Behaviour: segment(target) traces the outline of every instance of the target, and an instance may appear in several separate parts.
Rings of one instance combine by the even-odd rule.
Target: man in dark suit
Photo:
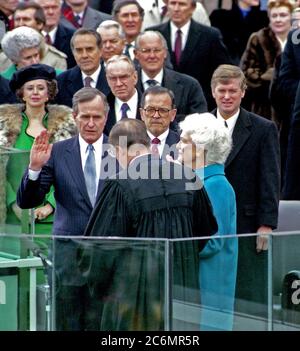
[[[105,96],[95,88],[83,88],[74,95],[73,102],[73,112],[79,135],[70,139],[50,145],[48,133],[44,131],[36,138],[31,152],[29,168],[25,173],[18,191],[17,199],[18,205],[22,208],[32,208],[40,205],[52,185],[55,189],[56,208],[53,229],[53,235],[58,236],[79,236],[83,234],[94,205],[103,187],[104,178],[116,172],[115,162],[108,155],[106,147],[107,139],[103,132],[107,118],[108,108]],[[95,311],[93,301],[89,301],[85,278],[80,274],[76,264],[76,258],[78,246],[74,240],[55,238],[53,246],[53,266],[55,270],[56,330],[82,330],[95,328]]]
[[[61,0],[39,0],[38,2],[43,9],[46,19],[46,23],[42,31],[42,33],[45,37],[47,43],[52,45],[60,51],[64,52],[67,56],[67,67],[70,68],[74,67],[76,64],[70,45],[71,39],[76,29],[74,26],[73,29],[69,26],[64,25],[61,19]]]
[[[176,117],[176,122],[181,122],[187,114],[207,112],[207,103],[201,87],[197,80],[189,76],[169,69],[164,67],[165,60],[167,57],[167,45],[165,40],[160,32],[147,31],[139,35],[136,41],[135,56],[140,66],[138,70],[138,78],[137,89],[143,93],[148,88],[153,85],[160,85],[172,91],[175,96],[175,102],[177,110]]]
[[[177,164],[161,160],[150,153],[150,141],[144,123],[135,119],[123,119],[112,128],[109,141],[113,145],[117,158],[124,169],[115,177],[107,181],[87,227],[85,235],[103,237],[118,235],[123,238],[166,238],[170,239],[208,236],[216,232],[217,227],[207,195],[200,181],[191,170]],[[90,289],[103,307],[103,312],[100,319],[100,330],[121,331],[146,330],[164,330],[164,307],[167,302],[164,298],[164,277],[165,253],[162,253],[160,241],[152,240],[146,244],[141,241],[137,243],[117,240],[105,246],[95,243],[92,250],[87,252],[85,271]],[[186,298],[191,289],[198,289],[198,269],[199,251],[205,246],[205,241],[186,240],[174,244],[173,278],[174,286],[180,286],[180,290],[174,287],[173,295],[180,300]],[[165,92],[163,105],[158,107],[167,109],[174,114],[169,94]],[[166,89],[158,86],[153,89]]]
[[[187,74],[198,80],[204,92],[208,105],[209,110],[216,105],[211,95],[210,82],[213,72],[220,64],[231,63],[228,52],[222,40],[220,32],[217,29],[200,24],[196,22],[191,18],[196,5],[196,0],[169,0],[167,4],[170,21],[148,29],[158,31],[163,35],[167,42],[168,49],[171,57],[171,62],[176,71]]]
[[[9,80],[6,79],[0,75],[0,104],[12,104],[17,102],[17,98],[16,96],[11,90],[9,86]]]
[[[138,93],[135,87],[137,82],[137,73],[134,65],[130,59],[125,55],[121,55],[117,56],[114,56],[107,61],[106,66],[106,75],[108,84],[112,92],[107,97],[110,108],[106,125],[105,132],[107,136],[115,123],[124,118],[133,118],[140,119],[139,103],[141,94]]]
[[[62,6],[62,13],[65,18],[76,28],[82,28],[92,29],[96,30],[100,23],[104,21],[112,18],[111,16],[103,12],[98,11],[89,6],[88,5],[88,0],[83,0],[79,2],[76,0],[65,0]]]
[[[147,89],[142,96],[140,112],[142,120],[144,121],[146,126],[148,135],[151,140],[151,149],[152,153],[159,155],[160,158],[166,159],[166,155],[170,155],[173,159],[177,159],[177,152],[176,145],[180,139],[180,135],[176,132],[170,129],[170,124],[175,120],[177,109],[176,111],[175,98],[173,92],[164,87],[158,86],[154,86]]]
[[[245,76],[239,67],[230,65],[221,65],[214,73],[212,79],[212,93],[216,101],[217,108],[214,112],[218,119],[222,120],[229,129],[233,140],[233,147],[225,165],[225,174],[236,192],[237,212],[237,234],[256,233],[258,236],[239,238],[239,252],[236,297],[240,299],[236,305],[242,312],[253,314],[262,314],[267,312],[267,263],[268,235],[277,226],[280,179],[280,163],[278,133],[274,123],[259,116],[249,112],[240,107],[241,101],[245,94],[246,84]]]
[[[74,34],[71,40],[71,48],[75,58],[77,65],[59,75],[57,79],[58,83],[58,93],[55,102],[72,107],[72,98],[75,93],[84,86],[90,86],[99,90],[106,95],[110,92],[106,79],[104,68],[100,64],[102,52],[102,41],[100,36],[96,31],[83,28],[79,28]]]

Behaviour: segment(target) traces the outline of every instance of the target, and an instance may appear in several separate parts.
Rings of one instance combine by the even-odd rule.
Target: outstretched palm
[[[44,130],[36,137],[33,145],[31,149],[30,158],[30,163],[29,168],[32,170],[39,171],[46,164],[50,157],[52,149],[52,144],[49,144],[49,136],[46,130]]]

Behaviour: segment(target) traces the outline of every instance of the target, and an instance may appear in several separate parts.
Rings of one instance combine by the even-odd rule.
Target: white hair
[[[228,130],[223,122],[219,120],[213,115],[209,113],[196,113],[187,116],[179,125],[182,131],[190,136],[191,140],[195,143],[197,147],[202,148],[204,147],[206,152],[205,157],[205,164],[211,164],[215,163],[224,164],[230,152],[232,145],[232,140]]]
[[[24,49],[32,48],[36,47],[40,49],[42,42],[42,37],[35,29],[28,27],[22,26],[5,33],[1,42],[1,46],[5,54],[11,61],[15,63],[19,62],[20,58],[21,51]]]
[[[96,30],[101,36],[100,30],[101,32],[101,29],[105,29],[107,30],[113,28],[117,29],[118,34],[121,39],[124,39],[125,37],[125,35],[121,25],[116,21],[112,20],[106,20],[102,22],[101,22]]]

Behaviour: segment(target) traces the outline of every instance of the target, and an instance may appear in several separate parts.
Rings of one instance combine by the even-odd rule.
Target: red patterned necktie
[[[182,37],[181,35],[182,33],[180,29],[178,29],[176,33],[175,46],[174,48],[175,58],[177,66],[179,66],[181,54],[182,48]]]
[[[159,153],[158,146],[161,142],[159,138],[154,138],[153,140],[152,138],[151,145],[151,150],[152,154],[160,156],[159,155]]]
[[[45,36],[45,40],[48,45],[52,45],[52,41],[50,36],[48,32]]]

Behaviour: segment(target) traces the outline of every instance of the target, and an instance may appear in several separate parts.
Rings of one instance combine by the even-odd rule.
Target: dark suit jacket
[[[228,10],[224,9],[217,9],[212,12],[210,16],[211,25],[217,28],[221,31],[225,45],[226,45],[233,61],[233,64],[239,65],[240,59],[243,53],[246,48],[247,42],[251,34],[263,28],[268,26],[269,22],[268,16],[266,11],[262,11],[259,6],[252,6],[250,11],[245,18],[237,5],[233,1],[232,9]]]
[[[164,36],[167,42],[169,52],[171,56],[171,63],[173,64],[174,70],[191,76],[198,80],[204,92],[208,105],[210,110],[215,104],[211,94],[210,82],[214,70],[221,64],[232,63],[228,52],[222,40],[220,32],[215,28],[203,25],[191,20],[191,23],[185,48],[182,53],[179,66],[177,66],[172,48],[170,34],[170,21],[147,29],[148,30],[157,30]]]
[[[106,20],[111,20],[112,18],[112,16],[107,14],[103,12],[98,11],[89,6],[88,6],[85,13],[82,25],[82,27],[96,30],[100,23],[101,23]]]
[[[237,210],[237,233],[254,233],[262,225],[266,225],[276,229],[277,224],[280,180],[280,164],[278,134],[277,128],[273,122],[247,111],[241,108],[232,136],[233,142],[233,147],[226,161],[225,168],[225,174],[234,189],[236,194]]]
[[[162,159],[166,159],[166,155],[170,155],[173,159],[177,159],[178,155],[177,149],[176,148],[176,144],[179,142],[180,138],[180,134],[170,129],[166,141],[164,149],[162,155]]]
[[[286,172],[284,181],[283,194],[283,199],[288,200],[300,200],[300,162],[299,158],[300,152],[300,86],[299,84],[297,89],[294,108],[290,130],[287,151],[287,155]]]
[[[0,104],[12,104],[17,102],[17,100],[16,96],[11,90],[9,86],[9,80],[6,79],[0,75]]]
[[[72,107],[72,100],[73,96],[77,91],[83,87],[82,75],[79,67],[76,66],[62,73],[57,77],[58,87],[58,93],[55,99],[56,103],[66,105]],[[100,74],[97,81],[96,88],[102,92],[106,95],[110,92],[110,89],[107,82],[104,68],[102,65]]]
[[[76,62],[73,55],[70,44],[70,41],[76,29],[72,29],[69,27],[67,27],[61,23],[58,24],[56,35],[55,38],[53,45],[54,46],[59,50],[63,52],[67,55],[67,67],[70,68],[74,67],[76,64]]]
[[[189,114],[207,112],[207,105],[206,100],[199,82],[195,79],[187,75],[165,68],[163,75],[162,86],[172,90],[175,96],[175,101],[177,109],[176,120],[178,122],[184,120],[185,116]],[[138,82],[136,87],[139,91],[144,92],[144,88],[141,79],[141,71],[139,68],[138,73]]]
[[[90,201],[86,187],[81,161],[80,150],[78,136],[54,144],[49,162],[43,168],[37,181],[32,181],[28,179],[28,171],[24,174],[17,196],[18,205],[22,208],[32,208],[41,204],[51,185],[54,185],[55,191],[56,208],[53,229],[53,234],[57,236],[79,236],[83,234],[93,208]],[[56,273],[60,274],[66,285],[81,285],[85,282],[77,270],[76,259],[77,246],[75,242],[67,239],[61,239],[54,242],[57,253],[55,256],[56,261],[54,262]],[[103,155],[97,195],[98,199],[106,178],[118,171],[114,159],[108,156],[106,151]],[[107,143],[108,139],[105,135],[102,143]],[[106,161],[112,163],[108,170]]]
[[[107,120],[104,132],[108,136],[112,128],[116,123],[117,122],[116,118],[115,109],[115,96],[112,94],[114,93],[109,93],[107,97],[107,99],[109,106],[109,111]],[[136,115],[136,119],[141,119],[139,108],[140,104],[141,96],[141,92],[140,94],[138,90],[138,103]]]
[[[281,63],[277,84],[280,93],[284,98],[288,100],[289,104],[293,104],[294,102],[295,96],[300,78],[300,48],[299,41],[300,37],[298,29],[289,32],[286,45],[282,54]]]

